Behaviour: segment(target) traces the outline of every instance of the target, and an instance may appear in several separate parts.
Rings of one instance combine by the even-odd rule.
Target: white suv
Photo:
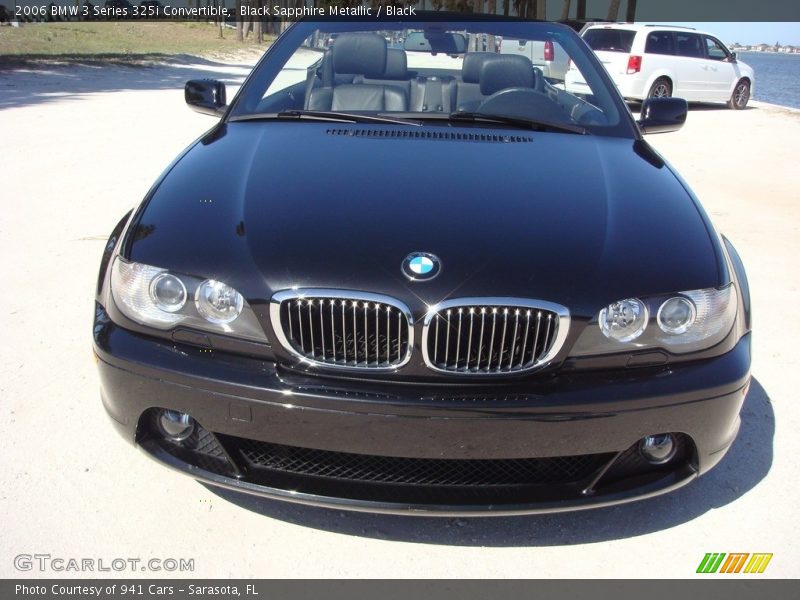
[[[636,100],[652,97],[674,96],[697,102],[726,102],[731,109],[744,109],[754,88],[754,70],[739,60],[725,45],[712,35],[688,28],[671,26],[609,23],[586,26],[581,34],[584,40],[594,51],[616,84],[624,98]],[[571,65],[565,79],[565,88],[572,93],[588,93],[588,87],[577,69]]]

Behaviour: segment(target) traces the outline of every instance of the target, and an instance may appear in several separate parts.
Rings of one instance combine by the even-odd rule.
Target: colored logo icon
[[[696,571],[698,573],[717,573],[734,574],[738,573],[757,574],[763,573],[774,555],[770,553],[706,553]]]
[[[432,279],[438,275],[441,270],[441,264],[438,258],[432,254],[419,252],[415,252],[408,255],[404,260],[401,266],[403,274],[409,279],[413,281],[422,281]]]

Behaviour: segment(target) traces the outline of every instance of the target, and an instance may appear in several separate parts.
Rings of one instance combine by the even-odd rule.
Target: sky
[[[705,31],[719,38],[726,44],[736,42],[749,45],[761,43],[773,44],[778,41],[781,45],[800,45],[800,23],[796,22],[710,22],[692,23],[676,23],[667,24],[688,26]]]

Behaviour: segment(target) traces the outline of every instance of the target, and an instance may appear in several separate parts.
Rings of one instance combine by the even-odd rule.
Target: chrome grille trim
[[[413,317],[407,306],[392,297],[365,292],[331,289],[310,288],[283,291],[273,294],[270,305],[270,320],[276,336],[282,347],[305,364],[337,369],[379,371],[393,371],[409,363],[413,350],[414,338]]]
[[[564,344],[569,330],[570,316],[567,307],[544,301],[515,298],[482,297],[450,299],[429,308],[423,323],[422,344],[423,358],[428,367],[436,372],[476,376],[486,376],[524,373],[544,367],[552,361]]]

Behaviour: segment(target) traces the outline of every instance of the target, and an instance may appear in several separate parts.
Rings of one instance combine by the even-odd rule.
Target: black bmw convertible
[[[597,58],[571,28],[548,22],[436,20],[295,23],[273,44],[229,103],[222,82],[197,80],[186,83],[186,102],[218,121],[169,166],[140,204],[114,227],[103,256],[96,294],[94,341],[105,408],[122,435],[158,461],[206,483],[281,500],[363,511],[441,515],[532,513],[571,510],[626,502],[672,491],[715,467],[735,439],[750,378],[750,301],[744,267],[732,244],[715,229],[686,183],[642,137],[680,128],[686,120],[687,102],[674,98],[646,99],[637,122]],[[588,93],[570,94],[552,65],[562,59],[581,72]]]

